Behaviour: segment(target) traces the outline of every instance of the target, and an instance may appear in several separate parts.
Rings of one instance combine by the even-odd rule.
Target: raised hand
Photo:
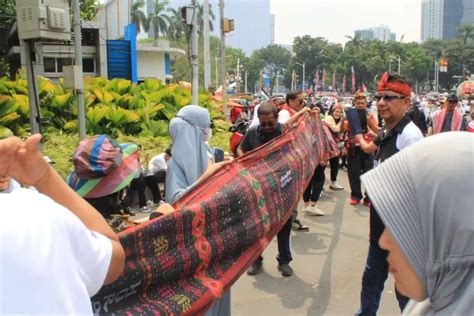
[[[16,137],[11,137],[0,141],[0,175],[7,175],[13,178],[22,184],[27,185],[34,185],[44,177],[50,168],[49,164],[44,161],[42,154],[38,148],[38,145],[41,139],[41,135],[36,134],[23,141]]]

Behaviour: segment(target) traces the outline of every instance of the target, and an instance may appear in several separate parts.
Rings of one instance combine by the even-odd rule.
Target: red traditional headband
[[[388,72],[385,72],[380,81],[377,87],[377,91],[391,91],[407,97],[411,97],[411,94],[412,90],[410,86],[410,85],[404,83],[398,82],[388,82],[389,76],[390,76]]]

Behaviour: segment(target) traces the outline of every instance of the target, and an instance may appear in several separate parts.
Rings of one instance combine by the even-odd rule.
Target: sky
[[[398,41],[404,33],[404,42],[420,41],[421,25],[421,0],[271,0],[271,13],[276,15],[275,43],[280,44],[292,44],[295,36],[311,35],[313,37],[321,36],[332,42],[344,44],[347,40],[344,35],[353,36],[356,29],[362,29],[384,25],[388,25],[392,32],[396,33]]]

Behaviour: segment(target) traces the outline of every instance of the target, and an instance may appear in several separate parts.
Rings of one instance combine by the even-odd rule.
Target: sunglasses
[[[391,95],[383,96],[375,95],[374,97],[377,102],[380,102],[382,99],[386,101],[386,102],[390,102],[396,99],[398,99],[402,100],[406,98],[405,96],[389,96]]]
[[[275,122],[260,122],[260,126],[263,127],[268,127],[266,126],[270,127],[275,126]]]

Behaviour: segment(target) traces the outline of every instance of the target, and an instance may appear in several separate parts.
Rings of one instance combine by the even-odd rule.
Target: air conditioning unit
[[[67,41],[71,40],[71,30],[69,8],[69,0],[16,0],[17,16],[17,23],[19,39],[24,40],[56,40]]]

